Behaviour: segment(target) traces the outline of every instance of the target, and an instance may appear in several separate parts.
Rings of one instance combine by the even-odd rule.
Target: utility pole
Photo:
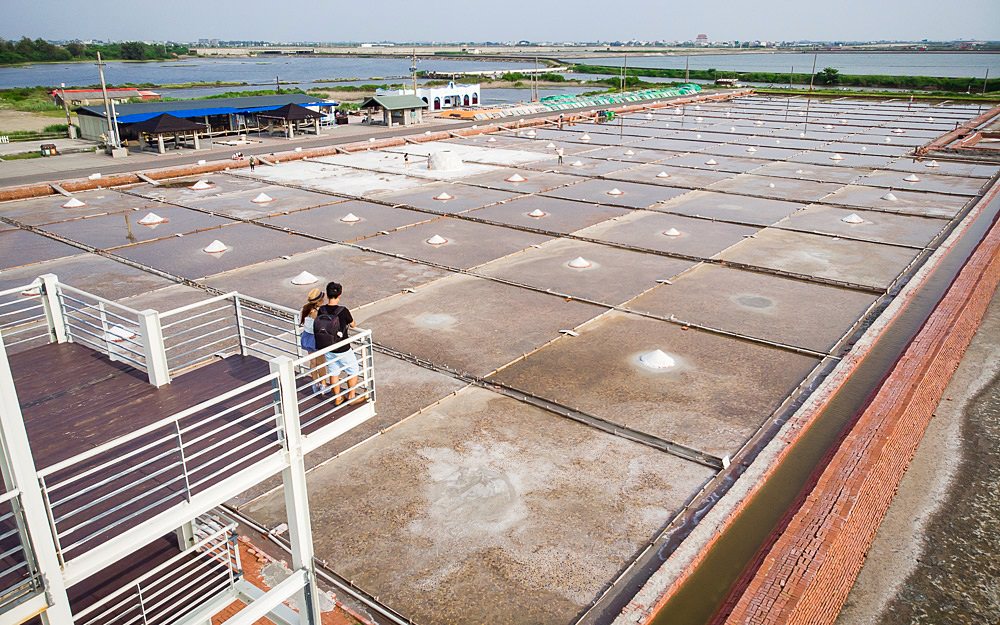
[[[413,48],[412,53],[412,57],[410,69],[411,74],[412,82],[413,93],[416,98],[417,94],[417,61],[416,57],[415,48]]]
[[[791,66],[791,69],[789,77],[789,88],[791,89],[793,86],[794,66]]]
[[[814,57],[812,66],[812,70],[810,79],[809,92],[813,91],[814,81],[816,73],[817,54],[814,54]]]
[[[76,137],[75,127],[72,125],[70,112],[69,109],[65,94],[65,83],[61,83],[60,97],[61,97],[63,107],[67,125],[67,137],[74,140]]]
[[[987,86],[989,73],[989,67],[987,67],[984,79],[982,93],[984,96],[987,90]]]
[[[118,146],[116,123],[113,117],[113,111],[107,90],[104,73],[104,68],[105,64],[102,60],[99,50],[97,53],[97,65],[99,69],[100,82],[105,108],[105,114],[108,124],[108,139],[109,143],[112,148],[117,148]]]
[[[621,91],[624,93],[626,89],[627,81],[627,54],[624,56],[622,78],[622,86]]]
[[[685,55],[685,82],[689,82],[689,55]]]
[[[277,94],[281,94],[281,90],[279,76],[276,76],[276,90]]]

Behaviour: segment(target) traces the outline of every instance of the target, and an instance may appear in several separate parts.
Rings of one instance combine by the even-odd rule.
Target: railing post
[[[240,302],[240,298],[237,293],[233,298],[235,315],[236,319],[240,352],[243,357],[248,355],[247,345],[242,308]]]
[[[42,281],[40,292],[49,329],[50,339],[58,343],[65,343],[68,339],[66,329],[66,324],[61,303],[58,294],[58,277],[54,274],[45,274],[39,277]]]
[[[286,356],[280,356],[270,361],[271,372],[278,375],[277,381],[280,398],[280,415],[285,436],[283,441],[287,463],[282,475],[293,570],[305,569],[307,575],[299,603],[302,607],[303,625],[320,625],[319,591],[316,580],[313,545],[304,459],[302,435],[300,424],[295,372],[292,360]]]
[[[170,376],[162,333],[161,325],[158,311],[147,309],[139,313],[138,320],[149,383],[157,387],[170,383]]]
[[[72,622],[72,615],[53,534],[49,525],[47,510],[42,494],[14,384],[2,337],[0,337],[0,468],[8,481],[21,492],[22,520],[32,543],[24,548],[32,553],[45,590],[48,607],[42,614],[43,623],[55,625]]]

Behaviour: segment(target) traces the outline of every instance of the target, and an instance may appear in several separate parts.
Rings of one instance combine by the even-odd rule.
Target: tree
[[[831,67],[827,67],[816,74],[816,81],[821,84],[828,85],[837,84],[840,80],[839,70]]]
[[[142,42],[132,41],[127,42],[123,42],[120,47],[121,51],[121,58],[127,60],[143,60],[146,55],[146,47]]]
[[[67,44],[66,48],[73,57],[79,57],[83,56],[86,50],[85,45],[80,42],[75,41]]]

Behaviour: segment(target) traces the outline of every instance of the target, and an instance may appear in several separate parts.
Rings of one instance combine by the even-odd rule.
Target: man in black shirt
[[[346,343],[325,354],[328,369],[332,377],[330,387],[336,393],[335,404],[339,405],[344,399],[340,394],[340,373],[345,372],[349,376],[348,385],[347,401],[352,401],[355,397],[355,389],[358,380],[359,368],[356,356],[350,344]],[[343,291],[342,285],[331,281],[326,288],[328,303],[318,309],[317,321],[326,314],[338,320],[337,326],[342,334],[336,341],[338,343],[347,338],[348,328],[356,328],[352,314],[347,308],[339,304]]]

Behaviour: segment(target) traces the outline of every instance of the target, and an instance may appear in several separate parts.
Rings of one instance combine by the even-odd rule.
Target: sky
[[[0,0],[0,38],[12,38],[144,40],[196,41],[202,39],[290,41],[502,41],[526,39],[536,41],[690,40],[702,32],[712,40],[905,40],[1000,39],[1000,0],[833,0],[821,3],[814,0],[717,0],[713,2],[664,0],[466,0],[443,2],[432,0],[338,0],[311,0],[299,3],[285,3],[269,0],[121,0]]]

